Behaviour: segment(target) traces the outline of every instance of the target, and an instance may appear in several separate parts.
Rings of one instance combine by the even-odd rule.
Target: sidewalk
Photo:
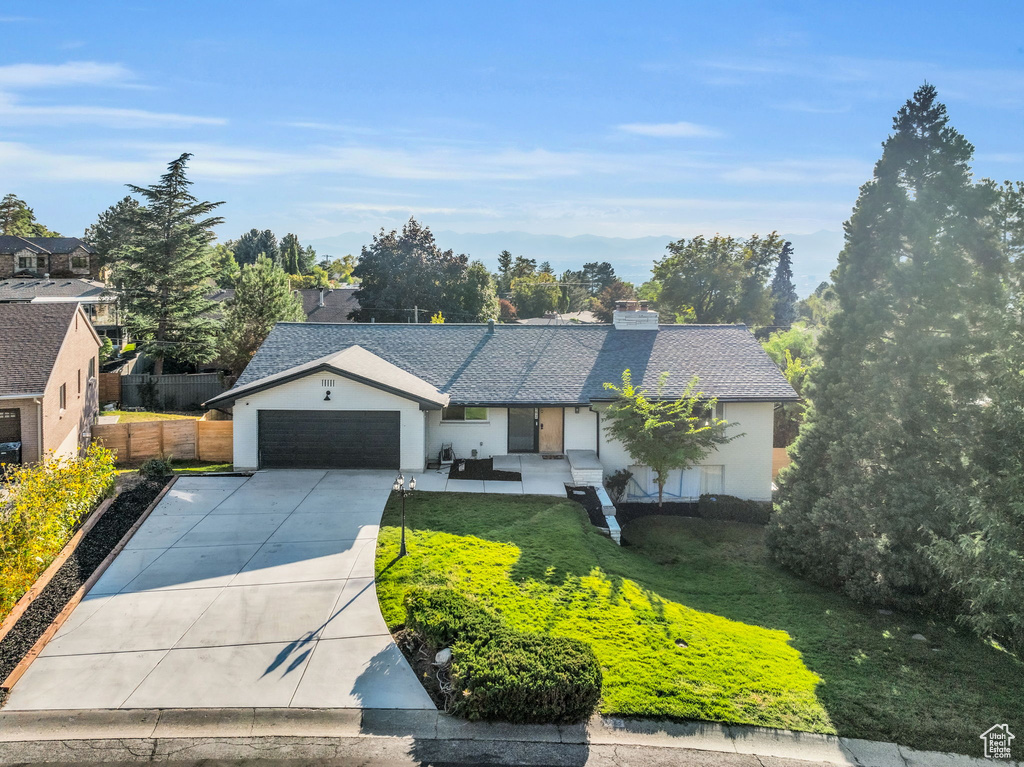
[[[256,764],[286,760],[315,760],[319,763],[421,764],[426,763],[565,765],[725,765],[741,767],[977,767],[994,764],[992,760],[914,750],[891,744],[787,731],[694,722],[683,724],[595,717],[585,725],[519,725],[472,723],[437,712],[369,709],[241,709],[95,710],[28,712],[0,712],[0,764],[91,762],[186,763],[214,760]],[[1002,761],[994,763],[1009,766],[1019,762]]]

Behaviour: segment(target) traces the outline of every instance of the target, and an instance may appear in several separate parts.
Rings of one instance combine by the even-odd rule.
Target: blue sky
[[[412,213],[436,230],[628,237],[722,233],[839,231],[877,157],[896,110],[924,79],[936,84],[956,126],[976,145],[978,175],[1024,179],[1024,11],[1019,3],[642,3],[466,3],[218,2],[39,2],[0,6],[0,192],[14,191],[31,203],[44,224],[77,235],[131,183],[151,184],[169,160],[186,150],[195,154],[191,174],[201,198],[225,200],[223,238],[256,226],[313,238],[398,225]]]

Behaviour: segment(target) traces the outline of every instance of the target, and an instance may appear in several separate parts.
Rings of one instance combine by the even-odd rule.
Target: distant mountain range
[[[440,247],[469,255],[484,262],[491,270],[497,270],[497,253],[506,249],[516,255],[524,255],[540,262],[550,261],[556,272],[579,268],[584,262],[607,261],[612,264],[620,278],[639,284],[649,279],[652,262],[664,256],[666,245],[675,238],[668,236],[651,236],[636,238],[621,238],[586,235],[570,237],[555,235],[540,235],[517,231],[485,233],[462,233],[450,231],[434,231],[435,237]],[[809,234],[784,234],[794,247],[794,282],[801,297],[808,295],[819,283],[828,279],[843,243],[842,232],[822,230]],[[371,242],[373,234],[368,232],[347,232],[338,235],[307,241],[321,254],[335,256],[360,254],[362,246]]]

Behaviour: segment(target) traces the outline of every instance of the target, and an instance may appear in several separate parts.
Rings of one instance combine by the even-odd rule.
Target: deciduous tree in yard
[[[856,599],[913,607],[949,606],[949,585],[925,552],[933,539],[948,539],[964,521],[977,433],[993,379],[993,318],[1005,310],[1004,277],[1007,267],[992,213],[999,193],[991,184],[973,182],[969,163],[974,149],[951,125],[933,87],[925,84],[899,111],[872,179],[864,185],[846,231],[846,240],[834,277],[840,310],[830,318],[818,342],[822,363],[809,382],[810,405],[793,450],[793,465],[780,476],[781,494],[768,536],[776,560],[809,578],[840,588]]]
[[[236,375],[241,372],[277,322],[291,321],[300,322],[305,319],[301,300],[290,288],[288,274],[264,255],[260,255],[255,264],[244,266],[236,283],[236,292],[225,308],[224,323],[219,345],[220,358]]]
[[[633,385],[629,369],[623,372],[621,386],[605,382],[604,387],[617,395],[606,411],[608,433],[623,444],[636,463],[649,466],[654,472],[659,491],[658,504],[663,505],[664,487],[672,470],[684,470],[700,462],[718,445],[726,444],[740,435],[725,436],[726,421],[714,416],[717,400],[705,398],[696,388],[699,382],[696,376],[688,383],[682,395],[674,400],[664,397],[664,390],[669,374],[664,372],[659,379],[658,389],[653,395]]]
[[[598,321],[608,323],[612,322],[616,301],[636,299],[636,293],[632,285],[622,281],[616,281],[601,291],[594,302],[593,312]]]
[[[130,240],[119,254],[113,270],[113,280],[119,289],[125,324],[142,349],[155,360],[155,374],[161,375],[165,357],[185,363],[198,363],[210,360],[215,352],[218,324],[212,313],[215,305],[207,299],[212,268],[208,247],[215,237],[212,229],[224,220],[211,214],[222,202],[201,202],[189,192],[191,184],[186,175],[186,166],[191,154],[185,153],[171,163],[158,184],[148,187],[129,185],[129,189],[145,200],[133,217]]]

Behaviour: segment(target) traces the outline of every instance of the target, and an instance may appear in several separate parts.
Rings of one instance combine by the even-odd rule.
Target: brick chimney
[[[650,310],[647,301],[631,300],[616,301],[613,316],[613,324],[616,330],[658,330],[658,313]]]

